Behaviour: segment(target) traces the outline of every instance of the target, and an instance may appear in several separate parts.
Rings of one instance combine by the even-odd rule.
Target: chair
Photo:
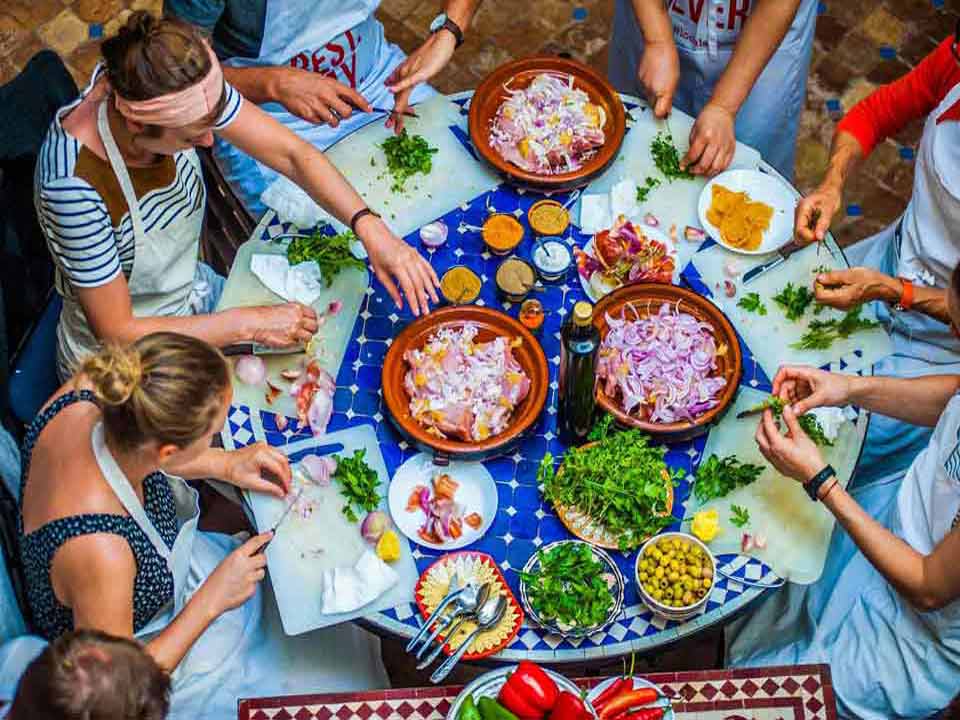
[[[11,412],[18,421],[25,425],[33,419],[43,404],[56,390],[60,385],[56,369],[57,325],[62,306],[62,298],[52,290],[39,319],[25,337],[14,355],[8,389],[8,401]]]
[[[256,225],[255,221],[239,200],[225,179],[209,149],[198,147],[198,153],[201,160],[204,182],[207,192],[207,211],[205,215],[201,244],[203,258],[218,272],[224,275],[228,274],[239,246],[249,239]]]

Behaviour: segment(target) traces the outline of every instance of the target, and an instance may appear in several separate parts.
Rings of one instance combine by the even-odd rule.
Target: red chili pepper
[[[550,713],[549,720],[585,720],[592,717],[583,700],[578,696],[568,691],[561,691],[558,696],[555,705]]]
[[[661,707],[646,708],[635,711],[626,711],[617,716],[616,720],[661,720],[665,714],[665,709]]]
[[[559,691],[555,682],[540,667],[529,661],[522,661],[517,668],[508,678],[498,698],[505,707],[520,718],[538,720],[546,715],[555,705]]]
[[[600,713],[600,720],[611,720],[624,711],[654,702],[659,697],[657,691],[652,688],[646,687],[633,690],[621,694],[609,702]]]
[[[622,677],[614,680],[607,688],[603,690],[597,698],[593,700],[592,704],[596,712],[600,712],[613,698],[617,696],[628,687],[632,688],[632,678],[623,678]]]

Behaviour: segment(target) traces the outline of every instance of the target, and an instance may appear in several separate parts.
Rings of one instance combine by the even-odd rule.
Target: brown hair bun
[[[142,376],[142,368],[139,355],[134,349],[113,345],[105,347],[100,353],[87,359],[82,366],[81,372],[88,377],[93,385],[93,392],[101,403],[108,406],[119,406],[127,402],[139,386]]]

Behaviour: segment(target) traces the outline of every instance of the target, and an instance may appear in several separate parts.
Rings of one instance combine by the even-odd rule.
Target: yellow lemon
[[[400,548],[399,539],[396,533],[392,530],[386,530],[381,537],[376,546],[376,553],[379,558],[385,562],[393,562],[400,558]]]
[[[695,513],[691,527],[691,533],[704,542],[709,543],[720,533],[720,527],[718,513],[716,509],[708,509]]]

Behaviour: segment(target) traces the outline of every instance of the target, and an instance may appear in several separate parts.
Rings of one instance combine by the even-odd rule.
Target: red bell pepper
[[[589,720],[592,716],[582,699],[578,696],[568,691],[563,691],[558,694],[557,700],[549,716],[549,720]]]
[[[559,692],[556,683],[538,666],[528,661],[522,661],[514,672],[509,676],[498,697],[501,704],[523,720],[541,720],[555,705]]]
[[[656,690],[648,687],[644,687],[623,693],[612,699],[603,709],[599,714],[600,720],[611,720],[627,710],[649,704],[657,700],[659,696]]]

